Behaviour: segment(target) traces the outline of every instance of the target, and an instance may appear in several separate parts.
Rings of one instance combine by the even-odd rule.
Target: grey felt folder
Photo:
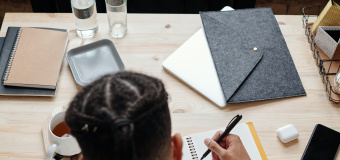
[[[298,96],[302,96],[306,94],[294,64],[283,36],[271,9],[269,8],[259,8],[255,9],[245,9],[226,12],[202,12],[200,13],[204,29],[211,53],[223,92],[227,103],[235,103],[264,100]]]

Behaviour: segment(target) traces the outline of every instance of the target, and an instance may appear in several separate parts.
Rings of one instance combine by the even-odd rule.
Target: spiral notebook
[[[3,85],[8,86],[27,87],[36,88],[55,89],[59,76],[61,66],[67,43],[68,39],[68,33],[59,31],[42,29],[34,28],[26,28],[22,27],[19,30],[13,47],[11,51],[3,77]]]
[[[248,153],[248,154],[252,160],[266,160],[268,159],[265,153],[261,143],[258,137],[255,129],[253,125],[253,123],[249,122],[248,123],[244,123],[236,125],[230,133],[234,134],[239,136]],[[183,150],[182,148],[183,155],[182,159],[185,160],[199,160],[205,152],[207,149],[206,145],[204,143],[204,139],[213,137],[214,134],[218,131],[225,131],[225,127],[220,129],[191,135],[182,138],[183,140]],[[211,154],[210,154],[203,160],[211,160],[212,158]]]

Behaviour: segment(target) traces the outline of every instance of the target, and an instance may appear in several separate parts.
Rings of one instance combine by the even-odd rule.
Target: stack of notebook
[[[163,62],[163,67],[170,72],[208,98],[222,108],[228,103],[236,103],[265,100],[282,98],[307,95],[306,94],[283,36],[271,9],[269,8],[257,8],[255,9],[245,9],[223,12],[217,11],[200,13],[204,30],[200,30],[196,33]]]
[[[1,78],[0,91],[0,95],[13,95],[36,96],[51,96],[55,95],[60,70],[67,44],[68,40],[68,34],[66,30],[58,29],[35,28],[13,27],[9,27],[6,34],[6,37],[0,39],[0,48],[1,52],[0,57],[0,72]]]

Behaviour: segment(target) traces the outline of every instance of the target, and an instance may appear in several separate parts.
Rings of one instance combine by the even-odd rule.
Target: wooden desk
[[[323,84],[311,52],[302,26],[301,15],[293,16],[276,16],[307,94],[307,96],[257,102],[227,105],[227,107],[220,108],[176,78],[163,70],[162,63],[169,55],[192,35],[202,26],[199,15],[128,14],[128,33],[123,39],[114,39],[109,36],[107,18],[105,14],[98,14],[99,32],[93,39],[82,39],[76,36],[72,14],[38,14],[6,13],[0,34],[4,37],[8,26],[43,27],[65,28],[69,30],[70,39],[67,50],[104,38],[111,39],[115,44],[127,69],[151,75],[162,79],[171,97],[170,108],[172,115],[173,132],[180,132],[183,136],[199,132],[225,127],[231,118],[238,113],[243,114],[244,117],[241,122],[253,122],[257,131],[265,151],[269,159],[300,159],[315,125],[320,123],[340,131],[340,106],[329,101]],[[0,96],[0,159],[6,159],[17,160],[28,159],[32,160],[43,159],[45,155],[41,132],[41,124],[55,107],[66,106],[77,92],[81,89],[74,80],[66,60],[62,66],[56,97],[16,97]],[[299,139],[287,144],[282,144],[276,135],[276,129],[290,123],[295,125],[300,133]]]

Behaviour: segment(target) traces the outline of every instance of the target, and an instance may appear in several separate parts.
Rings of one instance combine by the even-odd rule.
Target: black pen
[[[216,141],[217,143],[221,142],[221,141],[226,135],[230,133],[230,132],[242,118],[242,115],[239,115],[239,114],[235,116],[229,123],[225,130],[222,134]],[[209,148],[203,155],[201,159],[202,160],[212,151]]]

